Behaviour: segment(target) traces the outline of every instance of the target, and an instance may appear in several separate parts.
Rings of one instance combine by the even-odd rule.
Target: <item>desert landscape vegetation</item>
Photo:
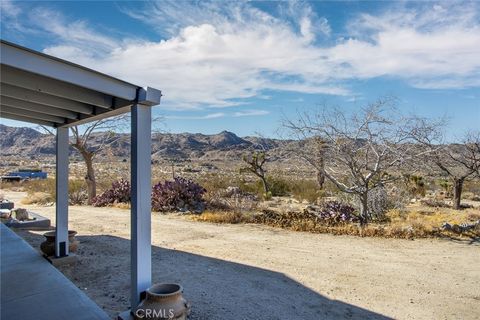
[[[385,97],[349,115],[338,108],[320,108],[315,114],[299,114],[297,119],[284,119],[280,129],[290,138],[272,139],[257,137],[239,137],[227,130],[216,135],[153,133],[152,163],[152,209],[158,213],[179,212],[194,220],[221,223],[257,223],[300,231],[402,238],[427,237],[468,237],[475,241],[479,235],[480,223],[480,136],[478,132],[469,132],[459,141],[445,141],[445,119],[430,119],[403,115],[392,106],[392,99]],[[85,128],[72,128],[72,161],[70,167],[70,201],[72,205],[113,206],[128,209],[130,198],[129,169],[129,137],[111,129],[127,122],[123,117],[100,121]],[[53,136],[28,128],[10,128],[2,125],[2,175],[19,167],[36,167],[54,173]],[[55,195],[54,178],[44,180],[34,180],[11,185],[4,183],[3,187],[28,192],[23,204],[52,204]],[[35,146],[27,142],[33,139],[37,140]]]
[[[295,135],[288,139],[241,138],[227,131],[215,135],[154,133],[152,165],[153,253],[154,278],[184,282],[186,293],[193,296],[192,319],[226,319],[242,312],[250,318],[279,319],[285,314],[296,314],[307,320],[320,316],[333,319],[347,315],[352,318],[446,318],[477,319],[480,314],[479,289],[480,185],[479,181],[480,141],[473,131],[467,134],[464,143],[443,142],[442,125],[416,117],[400,118],[394,109],[385,109],[383,100],[349,115],[335,109],[313,115],[299,115],[298,119],[285,121],[283,128]],[[127,135],[111,131],[94,130],[73,133],[70,173],[71,228],[80,233],[79,262],[73,267],[60,267],[63,272],[113,317],[120,310],[128,307],[128,230],[130,191]],[[52,177],[54,167],[52,135],[29,128],[2,127],[2,174],[23,167],[41,168],[51,174],[48,179],[2,184],[3,196],[16,201],[21,206],[54,220],[55,181]],[[42,231],[18,231],[33,246],[39,248]],[[251,298],[269,301],[272,289],[282,298],[266,307]],[[256,310],[268,310],[269,317],[257,316]],[[116,124],[124,119],[114,119],[101,125]],[[219,278],[226,287],[217,289]]]
[[[480,185],[479,181],[480,143],[478,134],[470,131],[461,142],[445,142],[442,121],[402,115],[388,106],[386,100],[380,100],[352,114],[343,113],[341,109],[324,108],[315,114],[300,114],[297,119],[287,119],[280,125],[289,138],[239,137],[227,130],[216,135],[153,133],[152,224],[154,278],[186,282],[185,290],[202,299],[193,298],[193,319],[225,319],[239,313],[238,299],[249,306],[245,312],[255,319],[255,299],[261,297],[273,305],[268,307],[272,319],[282,318],[282,312],[290,313],[291,306],[300,306],[298,314],[307,319],[322,313],[331,319],[348,315],[354,318],[451,318],[476,319],[480,316],[479,289]],[[128,305],[128,238],[130,189],[129,178],[129,140],[126,134],[100,128],[117,124],[126,119],[111,119],[92,128],[73,129],[69,192],[71,208],[70,227],[80,233],[79,263],[74,268],[60,268],[68,277],[113,316]],[[49,173],[49,179],[2,184],[3,197],[15,200],[20,206],[54,219],[53,136],[30,128],[2,127],[2,175],[21,167],[41,168]],[[268,285],[284,291],[294,290],[296,297],[286,294],[276,303],[270,301]],[[42,239],[40,231],[19,231],[37,249]],[[210,273],[212,269],[227,287],[215,291]],[[218,311],[211,303],[224,294],[233,294]],[[234,286],[241,296],[236,297],[228,286]],[[312,288],[313,292],[298,289],[298,285]],[[295,280],[282,280],[280,274]],[[289,304],[281,299],[293,299]],[[274,275],[264,274],[269,269]]]

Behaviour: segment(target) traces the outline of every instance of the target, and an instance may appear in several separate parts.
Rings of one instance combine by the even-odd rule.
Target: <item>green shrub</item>
[[[294,198],[300,201],[305,200],[313,204],[319,197],[323,197],[325,194],[325,190],[319,190],[317,182],[312,180],[292,180],[291,183],[291,193]]]

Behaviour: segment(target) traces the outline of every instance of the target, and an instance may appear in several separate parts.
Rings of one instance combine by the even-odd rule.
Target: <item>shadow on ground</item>
[[[314,320],[327,319],[392,319],[380,314],[340,301],[330,299],[312,290],[300,283],[279,272],[185,252],[152,246],[153,282],[176,282],[182,284],[185,296],[192,306],[192,313],[190,319],[226,320],[233,319],[310,319]],[[75,266],[61,268],[62,272],[81,288],[99,305],[113,316],[127,308],[130,284],[130,267],[129,262],[130,240],[103,234],[102,236],[79,236],[81,244],[77,253],[79,260]],[[43,240],[43,236],[26,231],[17,232],[36,248]]]

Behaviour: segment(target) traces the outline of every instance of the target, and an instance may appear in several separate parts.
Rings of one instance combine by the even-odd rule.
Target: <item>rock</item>
[[[442,224],[441,228],[444,230],[450,231],[456,233],[461,233],[478,228],[480,228],[480,220],[476,221],[476,222],[468,224],[469,223],[464,223],[459,225],[457,224],[453,224],[453,225],[446,222]]]
[[[29,220],[28,211],[26,209],[20,208],[18,208],[14,210],[15,214],[15,218],[20,221],[21,221]]]
[[[0,217],[3,219],[9,219],[11,216],[11,211],[8,209],[0,209]]]

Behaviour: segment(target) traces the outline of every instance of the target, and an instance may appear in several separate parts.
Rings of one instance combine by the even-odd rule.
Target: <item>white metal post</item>
[[[69,245],[68,240],[68,172],[69,158],[68,160],[69,152],[69,129],[66,127],[57,128],[56,137],[56,221],[55,256],[58,257],[68,256],[68,249]]]
[[[139,304],[142,295],[151,284],[151,107],[137,104],[132,106],[131,111],[131,180],[132,187],[131,194],[131,306],[132,310]]]

